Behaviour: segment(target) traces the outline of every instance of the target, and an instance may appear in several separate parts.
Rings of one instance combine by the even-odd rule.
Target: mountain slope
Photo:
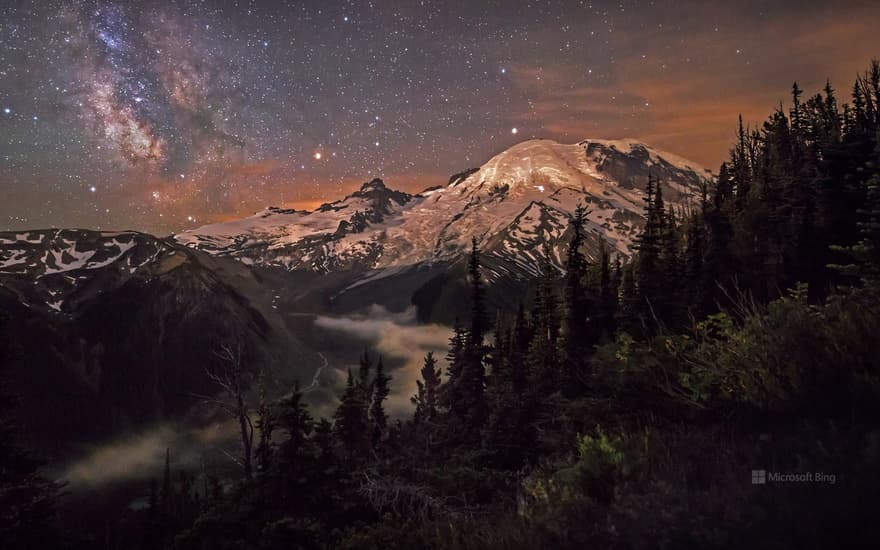
[[[193,393],[212,393],[218,390],[207,374],[207,369],[224,368],[216,354],[221,345],[242,341],[246,367],[265,370],[269,384],[280,377],[293,378],[296,374],[285,372],[289,365],[317,364],[319,360],[287,331],[284,321],[273,308],[273,297],[251,269],[239,262],[211,256],[169,241],[136,232],[103,233],[92,230],[50,230],[0,233],[0,307],[9,318],[2,328],[19,352],[12,366],[13,393],[21,398],[19,415],[34,443],[46,450],[62,450],[71,442],[101,439],[129,427],[145,424],[184,414],[194,402]]]

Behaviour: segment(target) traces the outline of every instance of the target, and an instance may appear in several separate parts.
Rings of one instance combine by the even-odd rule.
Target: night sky
[[[732,139],[738,114],[755,124],[786,96],[794,79],[812,94],[829,78],[845,99],[855,77],[879,52],[880,2],[759,2],[655,1],[382,1],[232,2],[22,2],[3,0],[0,9],[0,229],[75,227],[143,230],[160,234],[251,213],[269,204],[303,208],[337,198],[373,177],[382,177],[389,186],[414,192],[446,181],[451,174],[479,164],[515,142],[537,136],[572,142],[585,138],[635,137],[717,169]]]

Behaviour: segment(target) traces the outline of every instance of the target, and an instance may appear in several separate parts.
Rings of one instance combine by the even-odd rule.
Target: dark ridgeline
[[[850,104],[839,106],[832,86],[805,101],[795,85],[789,112],[780,108],[758,129],[738,128],[738,139],[716,181],[684,212],[666,208],[660,182],[651,177],[645,196],[646,224],[629,263],[602,251],[594,263],[582,255],[585,209],[580,206],[573,215],[564,275],[547,260],[530,309],[522,305],[515,317],[490,320],[476,239],[468,263],[472,310],[469,322],[455,324],[443,377],[432,352],[425,357],[411,418],[390,423],[384,408],[391,377],[364,352],[357,374],[351,371],[332,422],[310,416],[298,387],[283,400],[258,406],[256,468],[227,491],[203,489],[197,518],[181,512],[170,522],[166,495],[193,492],[187,477],[172,485],[168,472],[160,494],[150,499],[148,536],[134,535],[144,548],[434,548],[827,547],[845,542],[858,547],[878,547],[880,536],[871,505],[880,489],[876,440],[880,381],[875,343],[880,321],[880,66],[876,63],[855,83]],[[750,471],[833,473],[836,483],[752,485]]]

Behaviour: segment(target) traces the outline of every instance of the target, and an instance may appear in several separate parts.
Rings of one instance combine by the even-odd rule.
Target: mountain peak
[[[388,189],[381,178],[375,178],[370,181],[363,183],[360,189],[361,192],[376,191]]]
[[[562,189],[579,189],[601,195],[610,182],[624,188],[642,192],[649,172],[667,184],[674,182],[684,186],[680,191],[687,194],[686,189],[699,189],[701,183],[712,176],[705,169],[676,155],[658,150],[635,139],[608,140],[588,139],[572,144],[565,144],[549,139],[533,139],[518,143],[495,155],[477,170],[464,172],[451,178],[450,185],[466,196],[537,196],[554,193]]]
[[[368,181],[343,199],[324,204],[315,211],[253,218],[198,228],[177,236],[177,241],[217,254],[236,256],[248,262],[327,272],[335,270],[397,268],[436,262],[455,261],[477,235],[488,257],[499,259],[506,267],[495,264],[495,272],[532,273],[541,260],[532,251],[546,241],[555,248],[554,257],[559,259],[569,216],[580,202],[589,205],[588,230],[593,248],[597,249],[599,240],[626,256],[643,222],[643,194],[650,174],[661,179],[665,200],[677,206],[686,204],[711,177],[689,161],[634,140],[586,140],[571,144],[541,139],[521,142],[495,155],[482,166],[454,174],[446,186],[436,186],[414,196],[388,187],[379,177]]]

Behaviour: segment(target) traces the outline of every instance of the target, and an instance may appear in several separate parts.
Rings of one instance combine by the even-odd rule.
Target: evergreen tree
[[[375,446],[386,435],[388,417],[384,409],[383,403],[387,398],[390,392],[389,383],[392,377],[385,373],[382,357],[380,355],[376,367],[376,372],[373,384],[373,388],[372,399],[370,409],[370,419],[372,427],[372,441]]]
[[[511,377],[516,395],[523,395],[526,389],[528,383],[527,360],[528,353],[533,337],[533,328],[529,318],[526,315],[525,308],[522,302],[520,302],[511,333],[509,365]]]
[[[534,332],[530,344],[526,361],[529,375],[529,385],[539,395],[548,395],[562,387],[562,378],[559,340],[560,332],[559,300],[556,292],[557,282],[556,267],[551,263],[549,252],[545,251],[542,274],[535,302],[532,323]]]
[[[487,329],[486,322],[485,290],[483,285],[479,252],[476,239],[474,237],[468,267],[469,280],[471,288],[471,328],[467,335],[466,343],[459,362],[460,366],[455,379],[450,379],[454,397],[450,404],[450,412],[468,426],[475,427],[481,426],[486,414],[485,389],[485,368],[483,362],[485,351],[484,337]]]
[[[516,469],[521,466],[525,457],[527,445],[525,439],[527,431],[525,409],[526,405],[522,392],[518,390],[510,360],[511,354],[511,338],[510,331],[503,328],[499,323],[496,328],[490,359],[491,370],[487,378],[487,399],[490,411],[482,436],[482,445],[490,454],[495,465],[502,468]]]
[[[318,452],[318,461],[330,470],[329,466],[332,462],[335,443],[333,429],[333,424],[325,418],[321,418],[315,425],[312,438]]]
[[[428,352],[425,357],[423,366],[421,370],[421,380],[417,381],[417,395],[411,399],[415,407],[415,419],[418,424],[425,421],[432,422],[436,419],[438,411],[438,399],[441,380],[441,373],[437,366],[437,361],[434,357],[432,352]]]
[[[369,350],[365,349],[359,360],[358,379],[357,384],[365,393],[365,399],[369,399],[370,389],[371,389],[370,382],[370,377],[372,366],[372,362],[369,356]]]
[[[627,313],[639,319],[642,326],[647,326],[647,321],[653,319],[662,307],[664,288],[663,264],[664,242],[667,238],[667,216],[660,182],[649,175],[645,193],[645,225],[641,233],[635,240],[634,248],[637,253],[637,263],[635,267],[635,297],[630,304],[632,310]],[[635,329],[635,325],[629,328]]]
[[[619,275],[620,266],[612,266],[611,259],[607,245],[604,240],[599,240],[598,259],[590,267],[588,271],[588,286],[587,291],[590,298],[590,314],[585,338],[587,345],[583,347],[583,353],[589,355],[592,351],[594,346],[603,338],[609,338],[615,331],[616,314],[618,305]]]
[[[297,381],[292,392],[280,400],[276,406],[276,418],[277,424],[284,434],[286,439],[279,445],[278,455],[283,468],[288,471],[292,468],[297,468],[303,456],[311,454],[311,442],[309,438],[314,428],[314,421],[303,399],[303,394]]]
[[[259,434],[258,443],[254,453],[256,463],[258,472],[265,472],[269,469],[274,451],[274,444],[272,439],[276,421],[275,416],[275,412],[271,406],[267,403],[262,373],[258,383],[259,401],[257,411],[257,419],[255,425]]]
[[[482,278],[480,254],[476,237],[473,237],[471,253],[468,264],[468,277],[471,289],[471,327],[469,332],[468,341],[471,351],[480,353],[487,328],[487,315],[485,301],[485,290]]]
[[[587,212],[584,204],[579,204],[569,222],[569,228],[572,235],[568,248],[566,261],[565,290],[566,317],[565,322],[565,360],[566,370],[565,377],[566,391],[576,392],[583,374],[585,356],[597,339],[589,324],[590,304],[586,283],[588,264],[582,250]]]
[[[444,409],[451,411],[457,407],[461,399],[460,395],[461,391],[461,375],[466,359],[466,349],[468,337],[467,331],[462,326],[458,318],[455,318],[453,325],[453,334],[450,338],[446,359],[447,361],[447,382],[442,386],[442,390],[440,394],[442,404]]]
[[[370,438],[370,432],[367,414],[367,406],[361,386],[355,384],[353,376],[349,368],[345,390],[342,395],[340,404],[334,415],[334,434],[342,447],[345,459],[349,462],[353,462],[357,459],[363,458],[369,448]]]

